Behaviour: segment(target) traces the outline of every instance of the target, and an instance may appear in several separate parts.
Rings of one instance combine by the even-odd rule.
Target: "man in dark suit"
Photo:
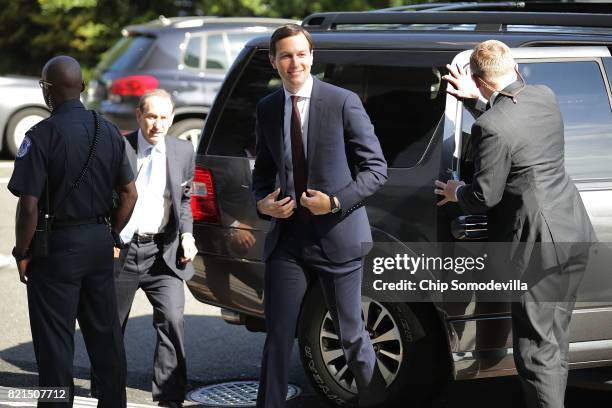
[[[264,291],[267,334],[264,350],[257,406],[261,408],[283,408],[287,389],[289,363],[300,307],[309,283],[317,279],[336,327],[349,367],[356,380],[360,405],[368,406],[384,395],[385,382],[377,367],[375,354],[361,318],[361,297],[362,259],[371,245],[371,232],[363,201],[377,190],[387,179],[387,166],[372,125],[358,97],[352,92],[321,82],[310,75],[313,56],[312,38],[301,26],[290,24],[277,29],[270,39],[270,61],[282,80],[283,88],[263,99],[257,106],[257,153],[253,175],[253,189],[259,213],[271,217],[271,227],[266,239],[263,258],[266,263],[265,287]],[[275,189],[277,177],[281,187]]]
[[[136,183],[139,197],[130,221],[121,233],[122,239],[130,245],[121,252],[117,262],[116,283],[119,316],[124,332],[135,293],[139,288],[145,292],[153,307],[153,318],[157,336],[154,360],[153,400],[166,407],[181,407],[186,391],[187,380],[184,341],[184,280],[190,279],[194,272],[192,262],[197,251],[192,233],[192,213],[190,203],[190,192],[194,171],[194,152],[191,144],[173,137],[165,137],[173,119],[174,106],[170,96],[166,91],[159,89],[142,95],[137,111],[138,131],[126,136],[131,148],[128,154],[134,172],[137,176]]]
[[[529,289],[512,306],[513,338],[515,363],[530,407],[562,408],[567,379],[569,339],[568,330],[577,290],[583,275],[587,254],[582,244],[594,241],[593,229],[578,191],[565,171],[564,162],[564,129],[561,114],[554,94],[548,87],[526,85],[507,46],[499,41],[489,40],[476,46],[470,60],[471,79],[462,69],[449,67],[450,74],[444,77],[454,86],[448,92],[462,99],[474,112],[480,93],[488,102],[488,109],[478,116],[471,133],[474,150],[474,176],[470,185],[452,179],[445,183],[436,180],[435,193],[444,197],[437,205],[456,200],[466,214],[488,214],[489,241],[510,242],[507,260],[529,285]]]

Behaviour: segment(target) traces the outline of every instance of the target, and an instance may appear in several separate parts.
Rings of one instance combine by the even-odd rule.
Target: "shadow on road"
[[[185,320],[186,344],[190,389],[221,381],[256,379],[259,374],[259,367],[264,338],[263,333],[250,333],[244,327],[228,325],[216,316],[186,315]],[[451,383],[428,407],[435,408],[519,408],[525,407],[518,377],[498,378]],[[155,337],[151,314],[130,318],[125,338],[128,361],[128,398],[131,402],[150,403],[152,368]],[[37,384],[36,366],[34,360],[32,342],[27,342],[0,351],[0,385],[14,387],[33,386]],[[287,404],[287,408],[322,408],[328,406],[315,395],[308,383],[299,363],[298,355],[294,352],[290,376],[291,382],[302,388],[302,395]],[[612,404],[612,392],[569,388],[566,397],[566,408],[609,408]],[[75,338],[75,394],[79,396],[89,396],[89,364],[81,333],[77,330]],[[409,393],[399,405],[388,405],[383,408],[418,408],[411,404]]]

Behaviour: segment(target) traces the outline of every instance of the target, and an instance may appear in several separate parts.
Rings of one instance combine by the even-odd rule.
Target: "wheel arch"
[[[16,106],[4,115],[0,115],[0,152],[3,152],[6,147],[6,138],[9,124],[11,120],[14,116],[27,109],[36,108],[44,110],[50,113],[50,111],[47,106],[43,104],[33,103],[29,103],[27,104],[23,104]]]
[[[175,124],[182,120],[189,119],[200,119],[205,120],[209,112],[209,108],[205,107],[179,107],[175,109],[175,114],[173,124]]]

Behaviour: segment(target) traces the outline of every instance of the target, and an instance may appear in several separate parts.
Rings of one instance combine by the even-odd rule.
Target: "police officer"
[[[74,385],[73,381],[74,327],[78,318],[93,368],[100,374],[98,407],[126,407],[126,361],[120,324],[118,320],[113,275],[113,240],[111,231],[105,220],[111,215],[113,188],[121,200],[113,215],[113,231],[120,231],[128,221],[137,197],[133,174],[125,153],[125,142],[114,125],[84,108],[79,98],[84,86],[79,63],[69,56],[58,56],[50,60],[43,69],[40,83],[46,103],[51,110],[51,116],[28,131],[15,160],[14,171],[8,186],[9,190],[19,198],[17,209],[15,256],[21,281],[26,283],[32,337],[39,373],[39,387],[68,387],[70,401],[46,403],[38,402],[41,407],[72,407]],[[45,234],[36,232],[39,213],[52,214],[53,220],[48,242],[48,254],[31,253]]]

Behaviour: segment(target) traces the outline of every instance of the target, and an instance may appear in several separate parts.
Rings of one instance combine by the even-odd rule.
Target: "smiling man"
[[[387,166],[370,120],[356,94],[315,79],[310,74],[314,56],[311,35],[300,26],[291,24],[277,29],[271,37],[269,59],[282,80],[283,88],[263,99],[257,107],[257,154],[253,176],[253,189],[259,213],[272,219],[271,227],[266,239],[263,257],[266,263],[265,286],[265,307],[267,334],[264,350],[257,406],[261,408],[279,408],[285,405],[288,380],[289,361],[301,305],[310,282],[317,281],[334,322],[349,367],[356,380],[360,406],[372,406],[384,398],[385,382],[377,367],[375,353],[361,318],[361,298],[362,258],[372,242],[371,232],[363,201],[378,190],[387,179]],[[281,187],[274,188],[277,176]]]

